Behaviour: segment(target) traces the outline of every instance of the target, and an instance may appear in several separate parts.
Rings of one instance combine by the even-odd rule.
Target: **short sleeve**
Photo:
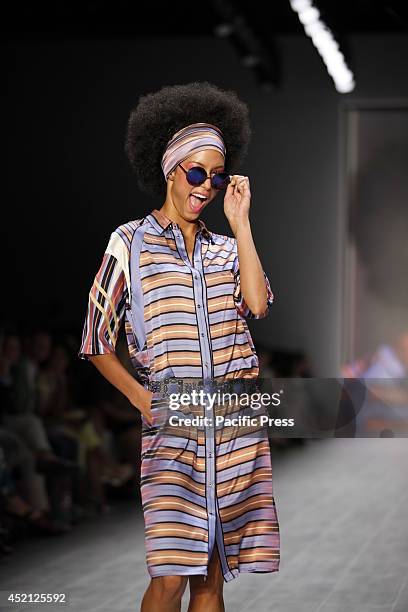
[[[103,257],[100,267],[95,277],[89,293],[85,319],[82,334],[82,340],[78,355],[82,359],[88,359],[88,355],[101,355],[115,352],[116,344],[128,299],[127,271],[124,266],[126,259],[125,245],[118,235],[113,233]]]
[[[248,307],[242,295],[240,281],[240,275],[238,255],[237,253],[234,262],[233,270],[234,278],[234,289],[233,296],[236,308],[241,316],[250,319],[258,319],[265,318],[269,313],[269,309],[273,303],[274,299],[274,295],[271,289],[270,283],[265,271],[263,271],[264,275],[267,292],[267,306],[264,312],[256,316]]]

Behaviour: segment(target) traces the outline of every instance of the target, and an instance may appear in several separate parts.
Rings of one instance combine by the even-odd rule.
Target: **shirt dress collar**
[[[153,209],[148,217],[153,217],[157,223],[153,223],[161,235],[170,227],[175,228],[179,228],[179,226],[158,209]],[[202,219],[198,219],[199,227],[199,232],[201,232],[204,237],[210,241],[213,241],[212,234],[207,227]]]

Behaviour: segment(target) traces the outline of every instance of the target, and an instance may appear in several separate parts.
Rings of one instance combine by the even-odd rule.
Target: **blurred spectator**
[[[404,378],[408,376],[408,332],[396,338],[394,342],[389,344],[383,343],[371,354],[367,354],[348,363],[341,366],[341,375],[347,378]]]
[[[114,456],[110,433],[106,426],[104,411],[100,404],[90,409],[90,417],[83,426],[80,432],[80,464],[84,478],[84,484],[88,500],[98,512],[104,513],[109,512],[110,508],[107,502],[105,486],[106,483],[116,487],[121,486],[134,476],[134,468],[128,463],[119,463]]]
[[[40,364],[44,362],[49,356],[51,348],[51,336],[46,332],[35,332],[27,343],[27,354],[21,356],[18,336],[6,336],[3,343],[2,360],[2,368],[3,372],[2,385],[6,388],[4,392],[7,397],[3,419],[5,425],[23,438],[28,447],[36,454],[38,470],[46,472],[65,468],[65,464],[54,453],[47,436],[43,423],[36,413],[37,387],[37,378]]]
[[[5,446],[9,452],[5,452],[3,445],[5,440],[3,437],[0,447],[0,506],[1,510],[0,519],[0,546],[2,552],[11,552],[11,548],[8,547],[11,531],[7,529],[5,518],[12,519],[13,523],[22,522],[36,533],[48,535],[58,535],[65,532],[64,528],[52,522],[45,512],[34,508],[21,497],[18,493],[14,479],[14,475],[13,464],[8,461],[10,454],[10,446],[12,449],[12,442]]]
[[[270,362],[272,369],[276,372],[275,376],[284,378],[295,377],[303,377],[307,378],[312,376],[310,360],[303,351],[296,351],[280,350],[274,349],[272,352],[271,362]]]
[[[17,334],[10,332],[4,335],[1,348],[0,367],[0,384],[2,400],[2,410],[1,414],[3,429],[7,430],[9,434],[14,434],[15,443],[20,449],[21,466],[25,475],[23,479],[25,486],[26,500],[39,510],[49,511],[51,506],[44,475],[49,475],[49,483],[56,483],[59,477],[63,477],[73,466],[72,462],[57,457],[52,448],[42,421],[36,412],[38,367],[48,357],[51,345],[51,339],[48,333],[40,332],[33,335],[28,350],[28,355],[21,355],[20,341]],[[3,431],[3,440],[7,432]]]
[[[113,391],[111,397],[111,401],[104,401],[100,403],[103,410],[108,429],[112,432],[115,452],[119,460],[134,466],[134,480],[130,482],[130,487],[134,486],[134,491],[138,492],[140,483],[141,430],[141,417],[140,413],[129,401],[123,394],[119,392],[116,388],[112,387]],[[120,334],[116,346],[116,353],[121,362],[130,374],[133,372],[133,367],[130,361],[127,343],[124,334]]]
[[[21,357],[21,348],[19,336],[13,331],[3,333],[0,354],[0,416],[2,427],[3,439],[8,438],[10,434],[14,432],[15,446],[20,449],[21,464],[23,468],[26,498],[39,509],[48,509],[49,505],[43,477],[36,473],[36,460],[49,449],[45,434],[43,442],[45,448],[41,449],[41,426],[39,424],[40,432],[38,437],[34,431],[34,438],[39,440],[39,447],[35,448],[31,445],[26,444],[24,436],[20,434],[17,419],[13,419],[17,404],[18,392],[16,378],[17,365]],[[30,421],[34,421],[34,429],[38,420],[29,416],[25,423],[25,428],[30,436]],[[9,432],[5,431],[6,426]]]
[[[312,377],[310,361],[306,354],[301,351],[292,351],[271,349],[261,343],[257,343],[257,352],[259,360],[260,371],[259,375],[264,392],[273,393],[276,389],[277,379],[293,379],[285,385],[285,404],[291,416],[305,428],[308,421],[309,408],[311,400],[308,385],[302,379]],[[281,447],[287,447],[292,443],[303,444],[305,439],[292,437],[284,438],[272,436],[270,442]]]
[[[271,379],[277,376],[276,372],[272,365],[272,353],[271,349],[261,343],[257,343],[256,348],[257,353],[258,357],[259,367],[259,377],[262,379]]]
[[[67,372],[69,364],[68,354],[64,346],[57,343],[52,349],[49,360],[39,373],[38,380],[38,411],[43,419],[49,439],[57,455],[79,462],[80,472],[79,476],[84,481],[82,487],[76,487],[78,502],[91,503],[96,511],[105,512],[109,510],[106,498],[105,482],[118,487],[134,473],[129,464],[119,464],[116,460],[111,443],[111,436],[105,419],[104,408],[111,409],[109,402],[95,402],[88,410],[78,409],[73,406],[69,388]],[[59,485],[63,486],[60,478]],[[127,413],[127,419],[131,418]]]
[[[372,354],[367,354],[341,366],[341,375],[345,378],[367,379],[366,392],[366,398],[358,407],[354,414],[355,436],[368,436],[392,437],[400,430],[405,437],[407,433],[408,411],[408,389],[406,381],[408,374],[408,333],[405,332],[394,338],[388,343],[382,343]]]
[[[72,405],[67,376],[67,369],[70,361],[64,345],[58,344],[52,347],[49,359],[39,373],[37,384],[38,400],[37,411],[43,422],[49,440],[55,454],[62,459],[72,462],[72,466],[78,465],[79,446],[78,433],[79,427],[86,415],[84,411],[76,410]],[[52,488],[53,512],[63,520],[69,520],[73,510],[74,498],[79,504],[79,473],[75,470],[67,471],[57,479],[52,479],[49,484]]]

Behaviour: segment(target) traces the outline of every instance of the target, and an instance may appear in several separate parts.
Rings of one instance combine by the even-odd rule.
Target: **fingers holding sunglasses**
[[[250,190],[249,183],[249,178],[248,176],[240,175],[232,175],[231,178],[229,185],[233,188],[235,187],[236,190],[243,193],[244,191],[248,191]]]
[[[231,183],[234,185],[239,185],[245,181],[245,182],[249,182],[249,178],[247,176],[243,175],[232,175],[231,178]]]

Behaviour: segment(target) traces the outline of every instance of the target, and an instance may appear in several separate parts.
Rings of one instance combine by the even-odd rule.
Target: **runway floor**
[[[310,441],[304,446],[281,451],[273,450],[274,492],[281,532],[281,563],[279,572],[267,574],[243,574],[224,586],[226,611],[315,612],[408,612],[408,439],[337,439]],[[2,607],[1,610],[19,611],[26,610],[98,612],[137,612],[149,579],[145,563],[143,517],[135,502],[116,505],[112,515],[78,525],[70,535],[49,539],[35,539],[19,544],[13,556],[0,560],[1,590],[17,589],[21,592],[67,593],[68,604],[59,606],[41,605]],[[188,608],[188,587],[183,598],[183,612]]]

